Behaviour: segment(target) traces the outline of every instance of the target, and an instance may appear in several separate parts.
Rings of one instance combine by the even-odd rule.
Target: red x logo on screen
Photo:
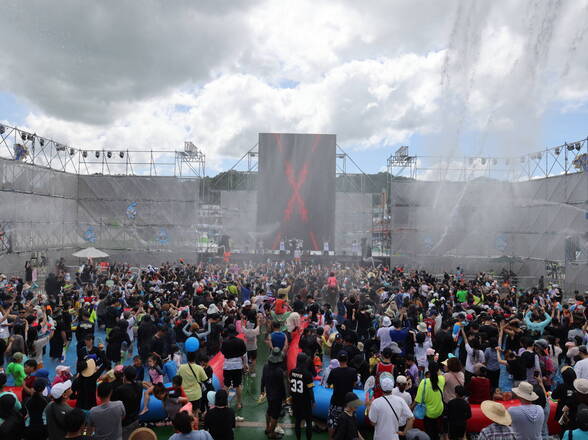
[[[290,220],[295,209],[298,208],[299,215],[303,222],[308,222],[308,211],[305,205],[305,203],[300,193],[300,189],[305,182],[308,174],[308,163],[304,164],[297,177],[295,176],[293,168],[289,161],[284,161],[285,165],[285,173],[289,184],[292,189],[291,195],[288,201],[286,209],[284,211],[284,221],[287,222]]]

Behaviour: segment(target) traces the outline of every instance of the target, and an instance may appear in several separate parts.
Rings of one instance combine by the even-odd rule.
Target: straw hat
[[[529,383],[525,381],[521,381],[518,387],[512,388],[512,392],[516,394],[520,398],[524,399],[528,401],[536,401],[539,397],[533,390],[533,386]]]
[[[510,426],[512,423],[512,419],[509,413],[504,406],[500,403],[491,400],[487,400],[482,402],[481,406],[481,410],[484,415],[493,422],[501,425]]]
[[[89,377],[96,373],[96,365],[94,359],[91,358],[86,360],[86,368],[80,374],[84,377]]]

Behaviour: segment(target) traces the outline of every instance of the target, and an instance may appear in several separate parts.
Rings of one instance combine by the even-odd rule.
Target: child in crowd
[[[163,370],[165,374],[167,381],[171,381],[177,374],[177,371],[178,367],[172,356],[168,356],[165,360],[164,364],[163,365]]]
[[[71,371],[70,366],[62,365],[60,365],[55,368],[56,374],[54,380],[53,378],[52,386],[58,383],[62,383],[72,379]]]
[[[144,396],[144,403],[142,411],[139,413],[142,415],[148,412],[148,408],[150,396],[154,391],[154,386],[157,384],[163,384],[163,372],[162,368],[158,365],[159,359],[156,355],[152,355],[148,357],[147,363],[148,367],[147,371],[150,381],[151,382],[143,382],[143,386],[145,387],[147,391]]]
[[[24,371],[27,377],[24,379],[22,393],[22,400],[23,402],[28,398],[33,395],[34,391],[33,386],[36,378],[33,374],[37,369],[38,363],[33,359],[28,359],[24,364]]]
[[[448,430],[449,440],[461,440],[465,439],[467,423],[467,421],[472,415],[470,405],[465,399],[466,392],[464,387],[460,385],[455,387],[456,397],[448,402],[446,409],[448,424]]]
[[[12,361],[7,365],[6,373],[11,375],[13,378],[15,386],[22,386],[26,376],[25,370],[22,364],[24,355],[19,352],[15,352],[12,357]]]
[[[136,378],[137,382],[143,383],[145,374],[145,369],[141,360],[140,356],[135,356],[133,359],[133,366],[136,370],[137,373]]]

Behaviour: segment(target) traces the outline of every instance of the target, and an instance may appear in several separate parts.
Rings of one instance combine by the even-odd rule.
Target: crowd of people
[[[160,423],[173,426],[172,440],[231,440],[243,406],[242,385],[245,377],[253,378],[261,371],[259,401],[266,405],[265,435],[272,439],[284,437],[280,421],[289,413],[293,416],[295,437],[311,439],[316,430],[326,429],[330,440],[362,439],[367,431],[375,440],[416,439],[466,439],[474,405],[492,422],[475,435],[484,440],[548,439],[550,418],[563,438],[588,438],[588,388],[587,311],[582,294],[573,291],[564,296],[559,286],[542,283],[525,290],[485,273],[467,278],[461,269],[438,275],[396,267],[328,265],[280,262],[242,265],[187,264],[183,260],[158,267],[133,268],[120,263],[98,268],[89,261],[70,275],[63,268],[47,277],[43,289],[34,287],[29,268],[23,278],[0,275],[0,424],[0,435],[10,439],[129,439],[139,427],[142,415],[149,415],[153,399],[161,401],[166,415]],[[312,416],[318,386],[332,389],[325,425]],[[215,391],[211,361],[220,352],[223,356],[221,389]],[[267,346],[268,356],[257,366],[259,345]],[[289,366],[289,347],[299,346]],[[364,424],[359,424],[358,409],[363,411]],[[8,384],[22,388],[20,394]]]

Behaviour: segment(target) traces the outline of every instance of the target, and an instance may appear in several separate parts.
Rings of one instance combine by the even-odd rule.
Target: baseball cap
[[[396,379],[397,384],[406,384],[407,382],[407,377],[402,375],[398,375]]]
[[[61,398],[66,391],[71,388],[72,384],[73,383],[69,380],[67,381],[55,384],[51,389],[51,395],[54,399],[58,399]]]

